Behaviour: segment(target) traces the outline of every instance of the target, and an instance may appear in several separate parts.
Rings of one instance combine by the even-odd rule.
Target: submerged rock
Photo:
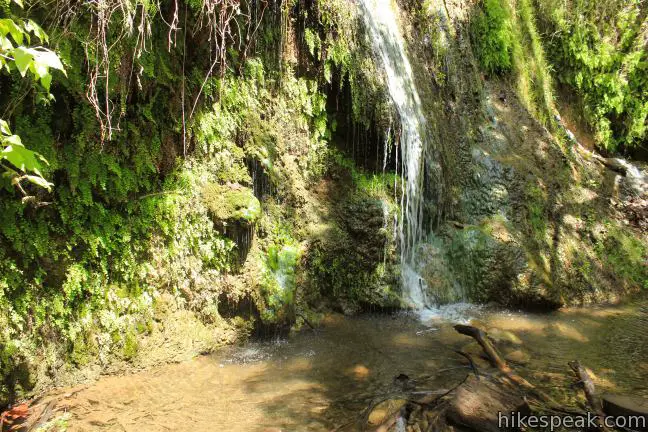
[[[490,328],[487,333],[490,338],[499,345],[519,346],[523,344],[522,340],[513,333],[512,332],[495,328]]]

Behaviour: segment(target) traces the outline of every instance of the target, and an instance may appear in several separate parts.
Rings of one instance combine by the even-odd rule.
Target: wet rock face
[[[235,241],[238,246],[239,255],[238,259],[240,263],[244,262],[251,245],[251,239],[254,233],[254,227],[261,215],[261,205],[251,189],[237,183],[224,185],[210,183],[203,188],[202,197],[207,207],[215,228],[223,234]]]
[[[447,260],[454,281],[463,287],[464,299],[484,303],[494,301],[501,304],[528,309],[555,309],[563,304],[557,294],[536,271],[529,259],[529,249],[524,228],[526,213],[525,203],[519,198],[524,196],[526,182],[513,167],[503,164],[481,149],[473,149],[472,176],[462,195],[460,219],[468,223],[459,228],[449,225],[439,233],[445,242]],[[496,148],[505,149],[506,143],[501,136],[491,136],[491,144]]]
[[[426,197],[426,208],[440,209],[439,226],[432,229],[430,247],[421,248],[425,265],[421,275],[431,289],[429,297],[441,302],[464,300],[475,302],[496,302],[508,306],[539,310],[555,309],[563,305],[612,301],[642,288],[648,275],[642,268],[648,255],[646,231],[647,170],[633,169],[619,159],[598,160],[591,154],[583,154],[573,135],[558,127],[561,122],[550,96],[532,101],[517,78],[510,81],[482,75],[469,26],[471,5],[459,2],[428,2],[421,12],[420,2],[401,0],[406,25],[411,22],[405,33],[417,84],[427,118],[438,139],[434,146],[434,160],[442,165],[443,192],[441,197]],[[622,195],[616,204],[608,202],[618,191]],[[588,233],[604,232],[597,238],[589,238]],[[440,46],[444,53],[442,62],[437,61]]]
[[[502,84],[486,83],[484,90],[488,115],[465,128],[476,131],[470,149],[456,149],[464,155],[457,157],[458,164],[449,169],[464,172],[464,179],[456,186],[457,195],[452,214],[434,234],[439,241],[434,246],[435,262],[444,264],[432,270],[432,291],[444,293],[450,286],[454,297],[448,301],[493,302],[529,310],[552,310],[564,305],[614,301],[629,293],[639,291],[646,280],[645,261],[648,254],[645,232],[645,173],[638,168],[624,165],[618,160],[601,162],[590,153],[553,135],[522,107],[511,91],[505,101],[494,96],[501,92]]]
[[[312,286],[305,291],[318,292],[332,303],[332,307],[346,314],[353,314],[366,309],[386,309],[399,308],[401,304],[399,295],[400,281],[398,270],[399,261],[396,252],[396,243],[393,237],[394,227],[393,216],[387,209],[387,204],[378,199],[356,192],[347,194],[342,187],[332,204],[331,218],[323,235],[311,244],[302,262],[302,268],[310,275],[305,279]]]
[[[385,250],[385,245],[388,240],[385,230],[386,223],[383,204],[380,200],[369,198],[353,198],[348,202],[343,204],[339,213],[341,224],[348,234],[351,245],[353,249],[352,254],[359,265],[369,268],[382,261]]]
[[[461,197],[461,207],[466,219],[474,222],[483,217],[498,213],[510,206],[509,188],[514,180],[515,171],[511,168],[501,164],[481,148],[474,148],[471,153],[472,159],[471,164],[473,168],[468,185]],[[496,145],[503,145],[500,139]]]

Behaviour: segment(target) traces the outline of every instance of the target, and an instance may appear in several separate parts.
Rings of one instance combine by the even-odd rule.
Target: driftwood
[[[576,360],[568,363],[583,386],[584,392],[589,405],[597,416],[597,421],[599,428],[605,431],[609,430],[604,423],[605,414],[603,410],[601,401],[598,395],[594,384],[586,369],[581,364],[578,360]]]
[[[469,362],[470,366],[474,373],[476,378],[479,379],[480,377],[479,371],[470,355],[460,350],[456,350],[455,352],[460,355],[467,359]]]
[[[530,414],[530,409],[519,389],[511,384],[507,385],[490,376],[480,380],[471,376],[466,382],[457,389],[444,414],[450,423],[481,432],[498,432],[502,430],[500,426],[500,416],[509,419],[512,426],[513,420],[510,413],[518,412],[524,415]]]
[[[565,407],[546,394],[515,372],[499,354],[488,337],[486,332],[476,327],[467,325],[454,325],[455,330],[461,334],[471,337],[477,341],[487,356],[491,364],[495,367],[509,380],[524,389],[534,400],[530,400],[529,403],[535,405],[543,410],[557,412],[555,413],[583,416],[583,412]]]
[[[488,338],[486,332],[473,326],[459,324],[454,326],[455,330],[461,334],[471,337],[477,341],[484,351],[492,365],[496,368],[512,381],[519,385],[528,389],[536,389],[533,385],[513,371],[504,359],[501,357]]]

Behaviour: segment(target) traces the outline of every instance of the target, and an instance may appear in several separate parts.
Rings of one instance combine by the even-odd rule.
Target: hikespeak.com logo
[[[515,411],[508,413],[498,412],[498,426],[501,431],[512,430],[518,430],[522,428],[539,428],[552,431],[568,429],[569,430],[592,430],[597,428],[601,424],[607,428],[614,429],[646,430],[648,422],[646,416],[619,416],[615,417],[609,416],[602,418],[595,414],[589,412],[585,415],[581,416],[536,415],[530,415]]]

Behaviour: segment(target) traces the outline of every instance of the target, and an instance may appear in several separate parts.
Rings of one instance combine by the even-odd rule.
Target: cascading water
[[[415,82],[411,64],[406,53],[405,44],[398,25],[398,21],[391,0],[359,0],[366,25],[370,32],[375,52],[381,59],[386,77],[388,90],[400,118],[401,131],[400,140],[400,159],[399,164],[404,183],[403,192],[401,196],[401,215],[399,229],[403,289],[407,300],[415,309],[422,309],[430,304],[426,283],[418,272],[416,254],[417,247],[424,238],[424,182],[426,163],[435,164],[430,159],[431,144],[427,137],[427,123]]]

